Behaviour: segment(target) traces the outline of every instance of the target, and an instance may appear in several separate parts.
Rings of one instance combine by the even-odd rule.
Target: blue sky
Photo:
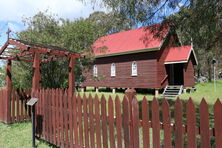
[[[25,29],[26,28],[22,22],[22,18],[32,17],[33,16],[40,11],[44,11],[48,10],[49,13],[56,14],[59,16],[57,17],[67,18],[72,20],[76,18],[83,17],[83,18],[88,17],[91,12],[98,10],[105,10],[105,9],[98,6],[92,8],[91,4],[82,3],[81,0],[0,0],[1,9],[0,10],[0,46],[2,46],[6,40],[6,32],[9,27],[13,32],[17,32]]]

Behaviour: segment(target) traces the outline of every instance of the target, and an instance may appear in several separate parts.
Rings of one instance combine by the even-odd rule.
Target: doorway
[[[184,77],[183,70],[184,64],[180,63],[178,64],[169,64],[165,65],[166,67],[168,78],[168,84],[171,85],[183,85],[184,83]]]

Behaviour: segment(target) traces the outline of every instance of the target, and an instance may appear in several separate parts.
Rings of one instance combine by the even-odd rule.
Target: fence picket
[[[60,135],[59,137],[60,133],[60,129],[59,131],[60,126],[59,121],[60,120],[59,115],[59,89],[56,89],[55,92],[55,114],[56,114],[55,118],[56,122],[55,124],[56,128],[55,126],[56,134],[55,132],[56,138],[56,145],[59,145],[60,141]]]
[[[129,108],[129,104],[128,100],[126,96],[125,95],[122,104],[123,102],[123,121],[124,137],[124,142],[125,148],[129,148],[131,147],[130,144],[129,124],[129,115],[130,117]]]
[[[152,134],[153,138],[153,148],[160,148],[160,126],[159,111],[159,104],[156,98],[154,98],[152,102],[152,126],[153,136]]]
[[[66,90],[63,97],[64,108],[63,109],[64,122],[64,126],[65,132],[64,130],[65,138],[65,144],[67,147],[71,147],[69,145],[69,136],[68,123],[69,125],[68,111],[69,109],[67,103],[68,105],[68,95]]]
[[[101,130],[100,125],[100,109],[98,97],[96,94],[94,101],[95,109],[95,113],[96,127],[96,146],[97,148],[101,148],[101,133],[100,128]]]
[[[79,137],[80,145],[82,148],[83,144],[83,133],[82,118],[82,101],[80,100],[82,100],[80,95],[79,93],[77,97],[78,109],[78,121],[79,133]]]
[[[90,125],[90,144],[91,148],[95,148],[95,142],[94,139],[95,141],[94,130],[94,120],[93,115],[94,117],[94,110],[93,112],[94,108],[94,105],[91,94],[89,96],[89,111]]]
[[[201,101],[199,110],[200,114],[200,131],[201,139],[200,137],[201,143],[201,148],[210,148],[210,140],[209,125],[209,116],[208,105],[206,101],[204,100],[206,99],[202,99],[202,101]]]
[[[190,148],[195,148],[197,147],[196,140],[196,118],[195,107],[193,101],[191,99],[191,97],[186,105],[186,111],[187,127],[187,146]]]
[[[64,140],[64,126],[63,111],[63,92],[61,89],[60,91],[59,95],[60,94],[59,98],[60,110],[60,141],[61,139],[60,144],[62,147],[65,147]]]
[[[182,148],[184,147],[183,142],[183,125],[182,121],[183,115],[183,111],[182,104],[179,98],[178,97],[175,103],[175,112],[174,116],[175,120],[175,147],[179,147]]]
[[[149,108],[148,103],[146,97],[144,97],[142,103],[142,118],[143,134],[143,148],[150,148],[150,138],[149,134],[150,134],[149,130],[150,126],[149,121]]]
[[[11,118],[13,123],[14,121],[15,123],[15,91],[16,90],[12,89],[12,103],[11,101],[12,105],[12,115],[11,113],[12,118]],[[1,100],[0,99],[0,101],[1,101]]]
[[[164,147],[172,147],[171,140],[172,134],[171,125],[170,110],[169,105],[166,99],[164,98],[162,105],[162,110],[163,122],[164,128],[163,126],[164,134]]]
[[[87,99],[85,94],[84,93],[83,100],[83,106],[84,120],[84,143],[85,147],[89,147],[89,139],[88,124],[88,99]]]
[[[103,148],[108,148],[108,141],[107,126],[107,116],[106,101],[104,95],[102,95],[101,101],[101,105],[102,119],[102,136],[103,144]]]
[[[73,109],[74,109],[73,114],[73,118],[74,124],[73,122],[74,130],[74,142],[77,146],[78,142],[78,133],[77,118],[77,97],[74,93],[73,98]]]
[[[215,138],[216,148],[221,148],[222,146],[222,125],[221,127],[222,123],[222,105],[219,99],[218,98],[214,106],[214,120],[215,134]]]
[[[134,148],[138,148],[140,147],[139,144],[139,121],[140,123],[139,116],[139,111],[138,102],[136,98],[133,98],[132,103],[132,115],[133,131],[133,140]]]
[[[111,96],[109,96],[108,105],[108,114],[109,128],[109,134],[110,144],[110,148],[115,148],[115,144],[114,133],[114,111],[113,104],[113,100]]]
[[[55,98],[56,100],[55,96],[56,98],[55,93],[55,89],[52,89],[51,93],[52,105],[52,126],[53,132],[52,137],[53,135],[52,140],[53,138],[53,143],[56,143],[56,109]]]
[[[117,146],[118,148],[122,148],[122,120],[121,111],[121,107],[120,102],[118,94],[115,99],[115,104],[116,118],[116,125],[117,139]]]
[[[73,94],[69,94],[68,99],[68,105],[69,111],[68,109],[69,115],[69,125],[70,139],[70,147],[74,147],[74,137],[73,133],[74,135],[73,130],[74,126],[73,125]]]
[[[19,105],[20,107],[19,103],[19,99],[18,92],[16,92],[16,110],[17,108],[16,115],[16,121],[19,122],[20,120],[20,114],[19,109],[20,111],[19,107],[20,109]]]

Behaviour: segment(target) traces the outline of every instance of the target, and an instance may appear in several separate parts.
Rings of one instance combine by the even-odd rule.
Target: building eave
[[[108,54],[98,55],[94,57],[97,58],[101,58],[105,57],[116,56],[130,54],[137,53],[146,52],[157,51],[161,49],[159,47],[155,47],[153,48],[148,48],[136,50],[123,52],[114,53]]]

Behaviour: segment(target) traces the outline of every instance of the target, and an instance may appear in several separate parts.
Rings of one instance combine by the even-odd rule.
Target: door
[[[167,72],[168,76],[168,84],[171,85],[183,85],[184,83],[184,79],[183,70],[184,64],[180,63],[176,64],[167,64],[166,67]]]

